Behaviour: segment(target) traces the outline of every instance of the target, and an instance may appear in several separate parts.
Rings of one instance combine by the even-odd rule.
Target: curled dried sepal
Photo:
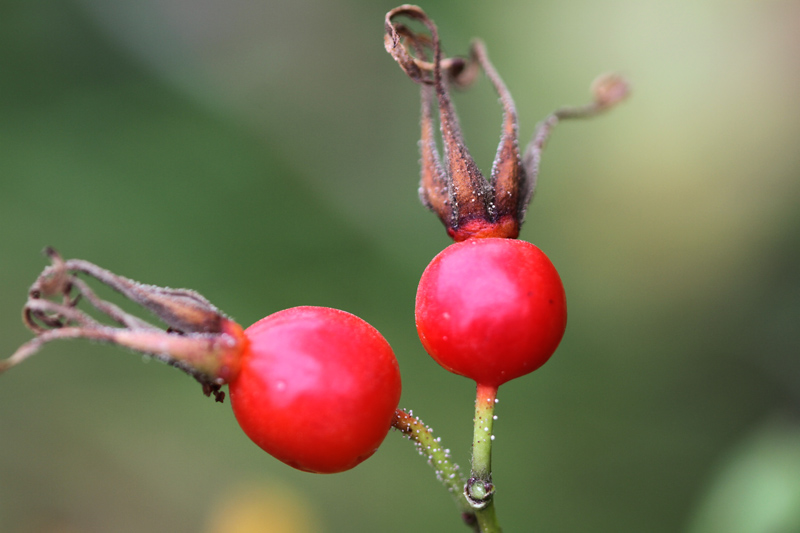
[[[54,249],[46,248],[44,252],[54,263],[46,268],[32,286],[29,292],[30,298],[49,297],[61,295],[67,296],[71,287],[75,286],[80,288],[79,294],[92,299],[92,304],[111,318],[122,325],[128,325],[126,320],[133,320],[132,324],[139,325],[148,323],[124,313],[114,306],[93,297],[93,293],[72,274],[79,273],[89,275],[120,293],[124,296],[152,312],[172,330],[183,333],[219,333],[223,330],[224,315],[201,295],[193,291],[184,289],[174,289],[143,284],[116,274],[84,260],[74,259],[64,261]]]
[[[610,108],[628,97],[630,93],[630,85],[626,78],[617,73],[607,73],[596,78],[592,84],[591,89],[596,107],[601,111]]]
[[[560,121],[568,119],[590,118],[610,109],[620,102],[627,98],[630,92],[630,84],[621,74],[609,73],[600,76],[593,81],[591,87],[593,101],[583,106],[565,107],[557,109],[537,125],[534,135],[526,149],[523,159],[523,167],[527,175],[527,179],[530,189],[528,200],[532,197],[535,187],[540,165],[542,151],[553,129]]]
[[[45,250],[53,265],[45,268],[31,287],[28,300],[23,309],[23,321],[37,336],[22,346],[9,358],[0,362],[0,373],[28,358],[49,341],[72,338],[82,338],[111,343],[153,356],[190,374],[203,384],[206,394],[213,393],[219,401],[223,395],[218,388],[233,379],[239,371],[239,358],[246,342],[241,327],[225,316],[200,295],[192,291],[145,285],[115,274],[86,261],[76,259],[64,260],[51,248]],[[114,304],[98,297],[85,281],[76,276],[80,273],[92,277],[154,313],[167,325],[167,331],[124,311]],[[76,307],[82,299],[117,325],[104,324]]]
[[[422,116],[421,123],[421,173],[420,198],[425,205],[439,216],[453,240],[460,241],[469,238],[494,237],[516,238],[534,191],[542,148],[553,126],[561,119],[587,117],[609,108],[627,96],[627,83],[619,76],[607,77],[595,85],[593,102],[587,106],[558,110],[540,125],[524,157],[520,156],[516,109],[511,95],[490,61],[482,41],[473,41],[468,60],[442,57],[437,27],[421,8],[411,5],[404,5],[388,12],[385,19],[385,47],[410,78],[421,85]],[[467,87],[476,77],[479,70],[483,71],[498,93],[503,110],[503,121],[501,138],[488,182],[482,175],[464,143],[458,118],[450,98],[449,85]],[[445,158],[439,156],[434,129],[434,105],[437,109]],[[415,31],[396,21],[397,17],[406,17],[421,23],[430,35]]]
[[[453,238],[458,241],[471,236],[516,236],[514,229],[501,229],[504,223],[500,220],[506,213],[497,213],[494,201],[494,191],[481,173],[465,145],[456,113],[450,98],[448,84],[458,80],[458,74],[471,73],[462,62],[443,60],[437,28],[431,19],[418,7],[406,5],[387,12],[385,24],[387,34],[385,40],[386,48],[412,80],[422,84],[422,175],[420,194],[423,203],[438,215]],[[436,100],[444,150],[444,166],[439,155],[434,133],[433,119],[434,94]],[[393,21],[398,16],[404,16],[421,22],[430,34],[430,38]],[[432,47],[432,63],[425,58]],[[416,58],[406,47],[411,46]]]

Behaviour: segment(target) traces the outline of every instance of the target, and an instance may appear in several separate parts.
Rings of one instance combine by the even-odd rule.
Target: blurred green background
[[[517,102],[523,140],[554,107],[587,101],[589,83],[599,72],[621,71],[634,82],[633,98],[597,121],[560,125],[546,150],[538,192],[521,237],[545,250],[562,274],[570,306],[570,323],[560,350],[541,371],[501,387],[494,463],[498,514],[506,531],[593,532],[789,533],[800,529],[800,2],[788,0],[494,1],[426,1],[449,54],[465,53],[471,37],[481,36]],[[18,318],[29,286],[46,263],[39,251],[46,245],[147,283],[196,289],[245,326],[281,308],[304,304],[333,306],[353,312],[376,326],[395,347],[404,379],[403,404],[431,424],[464,468],[468,461],[474,384],[440,370],[422,351],[413,326],[413,301],[418,275],[448,240],[436,217],[417,204],[418,91],[382,48],[383,15],[394,3],[358,1],[149,0],[140,2],[3,0],[0,7],[0,352],[5,356],[31,337]],[[228,406],[203,398],[198,385],[177,371],[116,348],[73,341],[55,344],[0,378],[0,532],[132,532],[363,531],[402,532],[419,516],[429,531],[465,531],[449,498],[409,443],[393,433],[374,457],[349,473],[326,477],[297,472],[264,454],[240,432]],[[474,157],[488,171],[499,134],[500,110],[488,82],[455,98]]]

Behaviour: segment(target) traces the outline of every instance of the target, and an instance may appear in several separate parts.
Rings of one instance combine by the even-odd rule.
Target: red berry
[[[242,356],[240,372],[229,387],[233,411],[244,432],[260,447],[284,463],[301,470],[319,473],[336,473],[352,468],[372,455],[388,434],[401,392],[401,380],[397,362],[390,346],[377,330],[358,317],[336,309],[317,307],[297,307],[270,315],[244,330],[249,343]]]
[[[468,377],[483,385],[496,386],[536,370],[548,360],[558,346],[566,327],[566,299],[562,283],[555,268],[543,252],[529,242],[502,238],[469,239],[450,245],[434,258],[422,275],[416,297],[416,325],[422,343],[428,353],[444,368],[454,373]]]

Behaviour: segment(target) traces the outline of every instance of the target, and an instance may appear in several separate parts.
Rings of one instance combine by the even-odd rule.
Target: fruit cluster
[[[497,526],[492,510],[491,449],[493,411],[498,386],[536,370],[551,357],[563,337],[567,319],[565,292],[557,270],[540,249],[517,238],[536,184],[541,153],[552,128],[562,119],[597,115],[627,96],[627,84],[618,76],[604,76],[594,86],[594,100],[586,106],[560,109],[543,120],[524,154],[519,152],[514,100],[489,60],[484,44],[476,40],[467,59],[443,57],[436,26],[419,7],[404,5],[385,15],[385,48],[422,91],[420,199],[436,213],[455,242],[432,259],[420,278],[415,305],[416,328],[424,348],[444,369],[477,382],[476,423],[471,477],[462,483],[455,467],[443,482],[459,484],[457,498],[466,519],[488,532]],[[397,408],[401,393],[400,371],[392,348],[376,329],[354,315],[331,308],[299,307],[277,312],[243,329],[195,292],[140,284],[81,260],[64,260],[53,250],[46,251],[52,261],[32,285],[23,315],[26,324],[37,336],[0,364],[0,373],[28,357],[49,341],[68,338],[88,338],[127,347],[159,358],[198,379],[206,394],[223,401],[223,386],[228,384],[233,414],[248,437],[269,454],[295,468],[315,473],[334,473],[351,469],[374,454],[393,425],[426,449],[440,466],[450,462],[420,420]],[[497,91],[503,108],[502,134],[490,178],[483,177],[465,145],[448,87],[469,85],[482,70]],[[98,298],[81,276],[88,276],[112,288],[152,312],[167,326],[164,330]],[[115,324],[102,323],[77,307],[82,299]],[[422,27],[418,32],[399,18]],[[435,139],[437,121],[442,139]]]

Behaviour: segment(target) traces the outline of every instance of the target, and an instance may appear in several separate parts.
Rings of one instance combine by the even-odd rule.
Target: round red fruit
[[[398,364],[390,346],[377,330],[358,317],[336,309],[317,307],[297,307],[270,315],[244,330],[248,343],[242,356],[240,372],[229,386],[232,407],[238,422],[250,439],[274,457],[297,469],[319,473],[334,473],[351,469],[372,455],[388,433],[402,391]]]
[[[444,368],[454,373],[468,377],[483,385],[497,386],[535,370],[545,363],[555,351],[565,331],[567,314],[565,292],[557,271],[545,254],[529,242],[502,238],[467,239],[449,246],[434,258],[422,275],[416,297],[416,325],[422,343],[428,353]]]

